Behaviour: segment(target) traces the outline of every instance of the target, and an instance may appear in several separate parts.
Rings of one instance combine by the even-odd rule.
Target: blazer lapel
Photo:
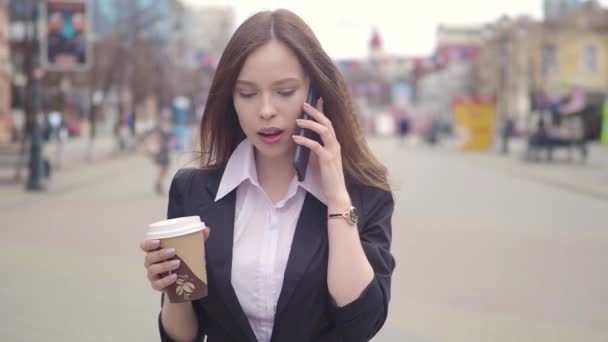
[[[307,193],[301,213],[298,220],[284,277],[284,281],[278,302],[275,317],[275,327],[280,320],[280,316],[289,303],[295,289],[322,245],[323,241],[327,239],[327,209],[325,205],[309,193]]]
[[[221,298],[221,302],[227,307],[241,331],[239,335],[236,331],[228,331],[234,335],[236,340],[256,341],[256,338],[241,307],[231,282],[231,276],[234,224],[236,197],[236,189],[216,203],[215,199],[223,171],[210,178],[207,184],[207,190],[211,197],[209,202],[200,209],[202,220],[212,229],[208,243],[205,244],[206,249],[207,269],[211,276],[215,281],[217,288],[218,294]]]

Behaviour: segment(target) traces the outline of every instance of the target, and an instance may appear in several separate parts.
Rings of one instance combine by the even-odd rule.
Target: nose
[[[260,117],[265,120],[267,120],[271,119],[277,115],[277,112],[270,95],[266,95],[262,97],[262,106],[260,110]]]

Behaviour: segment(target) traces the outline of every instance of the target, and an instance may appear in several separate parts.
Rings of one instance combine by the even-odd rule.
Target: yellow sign
[[[463,132],[462,140],[462,148],[466,151],[475,151],[486,150],[492,147],[494,138],[496,105],[492,99],[468,98],[459,98],[454,101],[453,107],[455,116],[455,120],[458,131]]]

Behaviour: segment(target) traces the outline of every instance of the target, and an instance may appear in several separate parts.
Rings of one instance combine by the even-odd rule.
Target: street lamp
[[[26,18],[28,28],[26,36],[27,42],[25,56],[25,70],[28,75],[28,95],[30,104],[27,106],[28,122],[29,120],[30,146],[29,173],[26,188],[29,191],[38,191],[45,190],[46,186],[46,174],[42,156],[42,150],[43,146],[42,137],[42,133],[40,129],[41,121],[45,119],[42,110],[42,101],[43,91],[42,82],[45,72],[34,59],[40,50],[37,46],[38,37],[37,36],[38,30],[37,29],[38,9],[39,1],[33,0],[28,0],[26,4]]]
[[[44,115],[42,111],[42,80],[44,76],[44,70],[40,67],[36,67],[32,73],[33,87],[32,95],[33,105],[30,130],[31,136],[30,158],[29,165],[29,175],[27,185],[27,190],[32,191],[36,191],[45,190],[46,186],[46,174],[42,156],[42,150],[43,146],[42,139],[42,133],[40,129],[41,121],[44,121]]]

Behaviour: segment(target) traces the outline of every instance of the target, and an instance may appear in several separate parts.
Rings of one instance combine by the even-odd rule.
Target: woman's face
[[[308,92],[309,82],[295,54],[283,43],[273,40],[258,49],[248,56],[238,77],[234,89],[233,100],[240,124],[244,132],[255,147],[259,155],[271,159],[288,157],[294,154],[295,146],[292,137],[296,130],[295,120],[301,115],[302,107]]]

